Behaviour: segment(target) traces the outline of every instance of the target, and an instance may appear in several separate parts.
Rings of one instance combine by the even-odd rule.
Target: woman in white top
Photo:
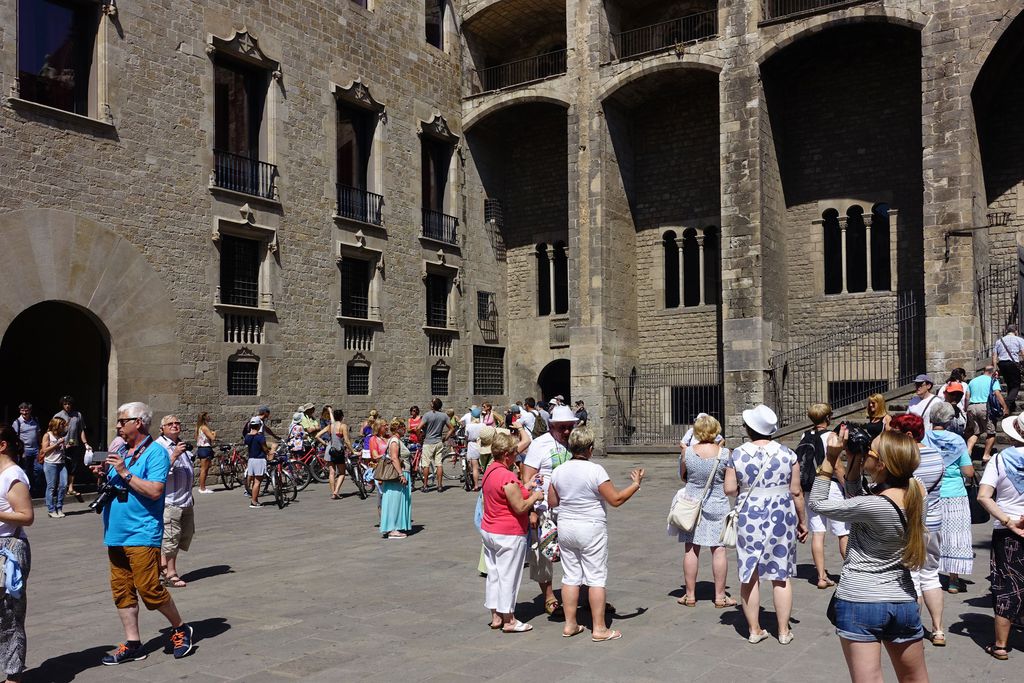
[[[216,439],[216,433],[209,425],[209,413],[205,411],[198,414],[195,438],[196,456],[200,463],[199,486],[199,492],[205,494],[214,492],[207,488],[207,475],[214,455],[213,444]]]
[[[585,630],[576,621],[580,585],[587,585],[593,623],[592,641],[600,642],[622,638],[618,630],[609,630],[605,621],[607,565],[608,552],[605,501],[617,508],[639,490],[645,473],[643,469],[635,469],[630,474],[632,484],[621,490],[616,490],[604,468],[590,460],[593,454],[594,435],[586,426],[573,429],[568,439],[568,448],[573,457],[553,471],[548,492],[548,505],[558,510],[558,541],[563,571],[562,600],[565,617],[563,636],[571,637]]]
[[[23,528],[32,525],[34,518],[27,474],[17,465],[23,453],[23,442],[10,426],[0,426],[0,554],[0,562],[5,562],[10,569],[12,561],[20,566],[22,581],[26,583],[30,570],[30,547]],[[25,666],[26,646],[25,620],[27,586],[23,585],[18,595],[8,592],[0,600],[0,665],[8,681],[19,680]]]
[[[43,464],[46,483],[45,500],[48,511],[48,516],[52,518],[65,518],[62,510],[65,493],[68,482],[68,475],[65,466],[65,447],[67,428],[67,422],[61,418],[54,417],[48,424],[47,432],[43,436],[37,461]]]
[[[1024,414],[1005,418],[1001,424],[1003,430],[1015,443],[1014,447],[1004,449],[991,459],[985,468],[978,494],[978,501],[993,517],[993,530],[990,554],[990,580],[994,609],[995,641],[984,650],[999,661],[1008,659],[1007,643],[1011,625],[1024,626],[1024,572]]]

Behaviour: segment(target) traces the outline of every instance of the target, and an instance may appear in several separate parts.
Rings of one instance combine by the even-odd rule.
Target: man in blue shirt
[[[111,654],[103,658],[102,663],[109,666],[147,658],[147,653],[143,650],[138,626],[139,598],[151,610],[157,610],[166,617],[172,627],[171,641],[175,659],[187,656],[192,650],[192,628],[182,620],[172,598],[159,579],[160,551],[163,534],[164,491],[169,467],[168,451],[148,435],[153,413],[145,403],[133,402],[122,405],[118,410],[117,424],[128,449],[123,453],[109,453],[106,460],[108,484],[116,487],[117,494],[103,510],[104,542],[108,549],[112,594],[125,630],[126,640]]]
[[[1007,415],[1009,411],[1001,392],[1002,388],[1000,384],[995,366],[990,364],[984,368],[983,372],[969,382],[968,386],[969,402],[967,409],[967,428],[966,432],[968,453],[973,457],[973,450],[980,436],[985,433],[985,444],[983,462],[988,462],[991,456],[991,451],[995,442],[996,432],[995,422],[989,415],[988,406],[990,395],[994,393],[999,403],[1002,407],[1003,415]]]

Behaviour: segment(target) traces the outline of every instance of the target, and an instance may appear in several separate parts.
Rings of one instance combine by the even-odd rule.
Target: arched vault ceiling
[[[564,0],[504,0],[494,3],[470,17],[463,26],[463,30],[470,34],[474,41],[485,43],[490,52],[512,49],[524,43],[534,42],[539,35],[550,32],[565,35],[566,15]]]

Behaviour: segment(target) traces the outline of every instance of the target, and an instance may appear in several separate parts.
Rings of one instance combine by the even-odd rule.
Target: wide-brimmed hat
[[[1001,422],[1002,431],[1016,441],[1020,442],[1024,442],[1024,413],[1016,416],[1011,416],[1004,418]]]
[[[491,426],[487,425],[481,428],[479,435],[480,446],[479,448],[481,455],[490,455],[493,440],[497,433],[497,430]]]
[[[578,419],[573,412],[568,406],[560,405],[554,407],[551,413],[551,423],[573,423],[578,422]]]
[[[316,403],[306,403],[299,406],[298,409],[299,412],[303,413],[316,407]]]
[[[775,412],[764,404],[760,404],[751,409],[744,410],[742,413],[742,418],[745,425],[758,434],[769,436],[775,433],[778,429],[778,418]]]

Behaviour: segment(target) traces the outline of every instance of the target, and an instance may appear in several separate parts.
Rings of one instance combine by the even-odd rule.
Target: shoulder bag
[[[705,485],[699,499],[690,499],[683,496],[678,498],[669,513],[667,523],[687,532],[692,532],[696,527],[700,518],[703,504],[706,499],[711,486],[717,475],[719,464],[719,458],[715,457],[715,466]]]
[[[385,454],[380,459],[374,469],[374,478],[379,481],[383,482],[396,481],[400,479],[401,473],[395,467],[388,452],[390,447],[390,442],[385,450]]]
[[[1002,405],[999,401],[994,389],[994,385],[997,381],[995,377],[991,378],[987,407],[988,419],[998,424],[998,421],[1004,416]]]
[[[725,519],[720,537],[720,545],[727,547],[735,547],[737,543],[737,535],[738,515],[740,510],[744,508],[753,490],[756,489],[760,482],[767,465],[776,454],[765,451],[765,457],[757,474],[750,487],[742,499],[733,510],[729,512]],[[759,447],[758,452],[763,452]]]

